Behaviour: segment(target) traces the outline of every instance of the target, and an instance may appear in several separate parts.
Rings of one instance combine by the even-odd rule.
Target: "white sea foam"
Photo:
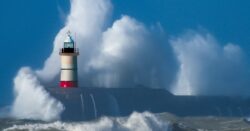
[[[56,120],[60,118],[60,115],[64,108],[62,104],[53,98],[47,93],[42,85],[40,85],[39,81],[30,68],[24,67],[25,68],[21,68],[16,77],[14,81],[15,100],[12,107],[11,112],[11,116],[16,118],[25,119],[43,120],[46,121]]]
[[[170,131],[171,129],[169,122],[159,120],[156,116],[148,112],[140,113],[134,112],[132,115],[127,118],[113,118],[105,117],[98,119],[100,120],[89,122],[80,122],[70,123],[60,122],[56,122],[45,124],[31,124],[19,125],[15,125],[6,129],[3,130],[6,131],[15,131],[24,130],[33,131],[42,130],[46,131],[49,130],[70,131]]]

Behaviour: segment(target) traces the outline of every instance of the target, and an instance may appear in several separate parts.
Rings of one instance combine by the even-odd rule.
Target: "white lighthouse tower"
[[[74,41],[70,33],[69,31],[67,34],[66,40],[65,38],[63,49],[62,47],[59,53],[61,57],[61,69],[60,86],[62,88],[73,88],[78,87],[78,82],[77,65],[77,56],[79,55],[79,51],[78,50],[75,46],[76,46]]]

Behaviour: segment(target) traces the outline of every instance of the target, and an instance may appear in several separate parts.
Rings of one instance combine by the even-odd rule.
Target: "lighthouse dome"
[[[73,40],[71,35],[69,34],[68,34],[64,41],[66,43],[74,43],[74,40]]]

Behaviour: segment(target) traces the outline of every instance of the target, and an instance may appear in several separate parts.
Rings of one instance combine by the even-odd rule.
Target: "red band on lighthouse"
[[[72,82],[74,81],[61,81],[60,83],[60,87],[65,88],[74,88],[78,86],[76,81]]]

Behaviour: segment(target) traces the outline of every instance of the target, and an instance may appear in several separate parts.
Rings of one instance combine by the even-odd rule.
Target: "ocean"
[[[71,121],[65,122],[60,121],[48,122],[29,120],[25,120],[5,119],[1,119],[0,122],[0,130],[7,131],[169,131],[173,130],[169,122],[160,119],[155,115],[151,113],[147,112],[142,113],[134,112],[128,117],[112,117],[104,116],[98,119],[91,121],[69,122]]]
[[[164,113],[155,113],[145,112],[141,113],[137,112],[133,112],[130,116],[126,117],[117,117],[103,116],[99,118],[89,121],[54,121],[50,122],[31,120],[20,120],[8,118],[4,118],[0,119],[0,131],[250,131],[250,125],[248,120],[242,117],[227,117],[205,116],[201,117],[201,116],[197,117],[191,116],[193,117],[179,117],[172,114],[166,112]]]

